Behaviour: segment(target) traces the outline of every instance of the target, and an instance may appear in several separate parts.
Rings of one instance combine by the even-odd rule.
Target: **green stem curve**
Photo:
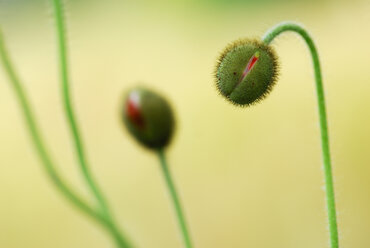
[[[62,87],[63,99],[65,112],[72,136],[80,167],[83,176],[92,193],[95,197],[99,205],[100,209],[109,222],[112,233],[118,240],[119,247],[131,247],[126,237],[120,232],[110,211],[107,203],[93,178],[89,169],[89,165],[86,158],[85,151],[71,102],[69,83],[68,63],[67,54],[67,49],[65,33],[65,24],[63,6],[62,0],[51,0],[54,11],[57,39],[58,37],[60,75],[60,79]]]
[[[24,119],[32,140],[46,172],[56,187],[73,205],[99,223],[108,230],[115,240],[118,246],[123,248],[130,247],[125,239],[123,239],[114,223],[101,213],[97,211],[78,195],[62,178],[56,168],[58,168],[53,161],[43,139],[39,128],[36,122],[30,102],[26,93],[13,66],[4,43],[1,31],[0,29],[0,60],[2,61],[5,71],[14,90],[19,104],[23,112]]]
[[[176,214],[176,215],[178,222],[183,238],[184,244],[186,248],[191,248],[192,244],[188,229],[186,223],[185,219],[181,205],[176,189],[169,170],[166,158],[165,153],[161,148],[159,151],[158,149],[158,154],[161,166],[161,169],[168,189],[170,194],[171,199],[173,203]]]
[[[70,95],[69,84],[67,54],[66,42],[65,33],[65,29],[62,4],[60,0],[53,0],[54,11],[56,24],[56,29],[58,38],[60,67],[60,78],[62,86],[63,100],[64,107],[66,114],[69,126],[75,143],[75,147],[79,162],[80,168],[85,179],[93,194],[99,203],[102,210],[104,214],[108,216],[109,211],[106,203],[103,197],[95,183],[88,168],[89,168],[86,158],[82,141],[75,117],[75,115],[71,104]]]
[[[3,40],[2,34],[0,29],[0,57],[6,73],[15,92],[19,104],[23,112],[23,116],[35,147],[47,173],[55,185],[67,199],[68,199],[76,206],[85,213],[97,220],[101,222],[105,222],[104,218],[101,214],[97,212],[76,193],[72,190],[70,186],[65,183],[59,174],[54,163],[50,156],[42,137],[40,130],[35,120],[32,108],[27,95],[14,69]]]
[[[336,211],[332,170],[329,146],[328,127],[324,93],[319,58],[318,52],[312,39],[306,30],[301,26],[295,23],[289,22],[284,22],[275,26],[264,35],[262,39],[266,44],[270,44],[275,37],[286,31],[292,31],[298,33],[306,43],[308,47],[312,57],[315,78],[319,115],[321,134],[321,143],[325,177],[326,197],[326,202],[327,206],[329,227],[330,239],[331,248],[339,248],[338,233]]]

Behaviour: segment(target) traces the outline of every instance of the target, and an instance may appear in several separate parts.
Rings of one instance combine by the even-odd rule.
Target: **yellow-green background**
[[[303,23],[315,38],[321,57],[327,103],[341,248],[370,248],[370,129],[370,2],[366,0],[340,1],[210,1],[176,1],[70,0],[67,4],[68,31],[73,98],[93,172],[107,196],[122,227],[140,248],[181,248],[177,226],[155,155],[139,147],[122,127],[119,112],[123,91],[141,82],[162,92],[171,100],[176,111],[178,126],[175,138],[168,152],[169,162],[181,196],[196,248],[314,248],[328,247],[328,241],[316,100],[310,57],[304,43],[296,35],[287,33],[273,42],[281,62],[281,76],[271,95],[259,105],[243,109],[234,107],[219,96],[215,89],[212,74],[218,53],[228,42],[241,37],[259,37],[271,26],[283,20],[293,20]],[[65,201],[46,177],[32,146],[16,101],[3,70],[0,70],[0,248],[36,247],[41,248],[90,248],[113,247],[110,237],[100,228]],[[66,178],[85,195],[89,197],[79,174],[63,112],[57,75],[56,48],[51,7],[48,1],[0,0],[0,22],[13,59],[28,92],[51,150]]]

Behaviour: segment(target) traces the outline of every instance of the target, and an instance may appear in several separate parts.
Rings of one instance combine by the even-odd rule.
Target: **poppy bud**
[[[150,90],[142,88],[134,88],[127,93],[124,104],[123,113],[123,120],[128,130],[140,143],[149,148],[154,149],[161,149],[167,146],[173,134],[175,122],[173,112],[168,102],[161,96]]]
[[[215,74],[217,87],[221,94],[233,103],[238,105],[247,106],[255,103],[263,99],[272,89],[276,81],[278,73],[278,67],[277,58],[272,48],[261,41],[245,39],[241,39],[234,42],[227,46],[221,54],[216,67]]]

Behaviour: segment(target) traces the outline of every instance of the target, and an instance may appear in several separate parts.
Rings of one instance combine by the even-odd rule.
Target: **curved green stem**
[[[308,32],[304,28],[297,24],[289,22],[284,22],[274,27],[263,36],[263,41],[267,44],[271,43],[274,38],[286,31],[292,31],[298,33],[303,38],[307,45],[311,54],[313,63],[315,77],[318,106],[320,123],[321,135],[322,154],[323,160],[325,177],[326,197],[330,237],[331,248],[339,248],[338,236],[338,232],[336,214],[334,191],[332,172],[330,154],[327,122],[327,118],[322,78],[318,53],[314,43]]]
[[[62,86],[64,109],[65,107],[66,114],[73,138],[75,143],[75,147],[77,154],[81,170],[86,181],[92,191],[92,192],[97,199],[104,214],[108,213],[107,205],[106,204],[94,181],[88,168],[88,164],[85,157],[83,145],[77,125],[75,117],[70,100],[68,71],[67,60],[67,52],[65,38],[65,30],[63,14],[62,8],[62,4],[60,0],[53,0],[54,11],[56,22],[56,27],[58,38],[59,49],[60,69],[60,73]]]
[[[15,71],[8,54],[2,37],[1,30],[0,31],[0,60],[2,61],[5,71],[14,90],[18,101],[22,110],[25,121],[33,142],[44,167],[51,180],[59,191],[74,205],[83,212],[105,227],[111,234],[114,238],[119,247],[131,247],[122,237],[114,223],[113,223],[102,214],[94,209],[75,192],[71,188],[70,186],[65,183],[59,174],[54,163],[49,154],[47,147],[44,142],[39,128],[36,122],[31,105],[19,79]]]
[[[65,32],[65,24],[62,0],[51,0],[54,10],[54,15],[55,19],[59,50],[60,74],[60,78],[62,86],[64,108],[72,136],[74,140],[74,143],[81,171],[84,178],[92,193],[95,197],[101,210],[106,217],[112,224],[111,228],[117,235],[120,233],[117,227],[114,223],[114,219],[108,207],[107,203],[92,176],[90,172],[88,163],[86,157],[83,144],[71,102],[69,84],[68,62],[67,57],[67,50]],[[121,233],[121,239],[125,245],[120,247],[131,247]]]
[[[181,231],[183,238],[184,244],[186,248],[191,248],[192,244],[188,230],[185,220],[180,201],[176,191],[175,186],[168,168],[168,166],[164,151],[161,149],[162,150],[158,150],[158,154],[160,161],[162,172],[165,180],[175,209],[176,215]]]
[[[101,222],[105,221],[103,216],[92,208],[63,181],[56,169],[56,167],[51,158],[42,137],[35,119],[31,105],[18,77],[13,67],[5,46],[2,35],[0,30],[0,58],[3,64],[6,73],[15,92],[18,101],[22,110],[25,121],[33,142],[44,167],[51,180],[60,191],[66,197],[76,206],[85,213],[97,220]]]

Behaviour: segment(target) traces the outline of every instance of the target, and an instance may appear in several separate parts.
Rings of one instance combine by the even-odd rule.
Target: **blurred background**
[[[329,247],[316,99],[310,55],[301,39],[288,32],[273,42],[280,59],[281,76],[270,96],[260,104],[249,108],[237,108],[228,103],[216,92],[212,75],[216,59],[226,44],[241,37],[259,37],[273,25],[286,19],[303,23],[314,37],[321,57],[327,103],[341,246],[351,248],[370,248],[369,232],[370,228],[370,131],[370,69],[370,2],[366,0],[281,1],[213,0],[104,0],[70,0],[66,2],[72,86],[72,95],[93,172],[108,199],[121,226],[139,247],[164,248],[181,248],[181,239],[155,154],[141,148],[122,127],[119,113],[124,91],[140,82],[159,91],[170,99],[176,112],[178,122],[176,136],[168,152],[169,162],[180,193],[195,245],[200,248],[296,248]],[[32,145],[14,94],[1,67],[0,81],[0,248],[34,247],[73,248],[114,247],[110,237],[97,225],[64,200],[46,176]],[[57,69],[55,35],[50,3],[45,0],[0,0],[0,23],[13,60],[29,94],[48,144],[66,179],[84,195],[90,197],[80,177],[63,111]]]

